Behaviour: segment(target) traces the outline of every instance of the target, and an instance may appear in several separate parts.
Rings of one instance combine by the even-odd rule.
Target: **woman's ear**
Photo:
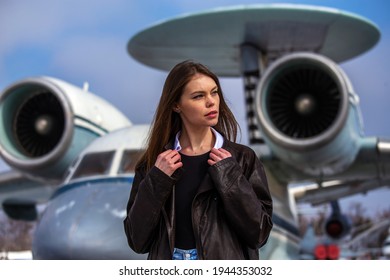
[[[173,110],[174,112],[178,113],[182,112],[181,111],[178,105],[176,105],[178,104],[174,105]]]

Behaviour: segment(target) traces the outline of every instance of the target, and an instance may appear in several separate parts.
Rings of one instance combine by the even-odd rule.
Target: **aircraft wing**
[[[38,203],[43,203],[47,201],[51,195],[54,190],[54,186],[31,180],[19,172],[11,170],[6,172],[0,173],[0,202],[1,204],[8,199],[14,198],[27,199],[32,200]]]
[[[290,188],[291,191],[297,203],[309,203],[313,205],[317,205],[349,196],[374,190],[380,188],[390,186],[389,172],[390,158],[390,141],[374,138],[362,145],[359,152],[352,165],[345,171],[320,182],[321,183],[303,184],[299,186]]]
[[[24,212],[23,209],[26,210],[26,207],[31,207],[35,208],[35,205],[44,203],[48,201],[55,189],[55,186],[35,181],[28,178],[19,172],[13,170],[0,173],[0,202],[3,209],[10,217],[18,219],[25,219],[27,215],[31,215],[30,211]]]
[[[386,187],[388,187],[390,182],[389,180],[380,182],[377,180],[368,180],[364,181],[358,180],[350,180],[340,181],[334,180],[336,181],[327,181],[320,184],[311,184],[297,187],[293,187],[290,189],[297,203],[309,203],[312,205],[317,205],[330,202],[328,201],[336,200],[357,194],[366,193],[375,189]]]

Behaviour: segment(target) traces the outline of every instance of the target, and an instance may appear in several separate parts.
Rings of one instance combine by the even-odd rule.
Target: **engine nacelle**
[[[346,75],[338,65],[326,57],[312,53],[294,53],[285,56],[273,62],[263,75],[257,89],[256,104],[258,116],[264,139],[275,155],[284,161],[307,174],[316,176],[330,174],[344,170],[353,162],[359,150],[362,136],[362,127],[358,105],[358,97],[353,91],[351,84]]]
[[[350,231],[351,229],[351,225],[350,221],[346,215],[342,214],[339,205],[338,201],[331,201],[332,212],[331,214],[326,220],[324,224],[324,228],[325,234],[329,237],[334,240],[338,240],[342,238],[347,235]]]
[[[47,181],[57,182],[62,180],[71,163],[92,140],[114,130],[130,125],[132,124],[123,114],[103,99],[87,91],[60,80],[48,77],[38,77],[25,79],[15,83],[4,90],[0,97],[0,148],[2,159],[12,167],[35,179],[43,179]]]

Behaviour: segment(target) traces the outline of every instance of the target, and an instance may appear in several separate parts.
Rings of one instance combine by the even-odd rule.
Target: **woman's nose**
[[[212,96],[208,96],[206,102],[206,106],[208,107],[212,107],[215,103],[215,101]]]

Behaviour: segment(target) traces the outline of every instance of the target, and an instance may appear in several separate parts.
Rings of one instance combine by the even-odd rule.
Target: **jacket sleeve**
[[[232,227],[245,243],[250,247],[255,249],[259,248],[265,244],[268,238],[273,225],[272,220],[272,199],[269,190],[265,172],[262,164],[254,152],[250,150],[249,154],[244,157],[242,166],[239,165],[235,158],[231,157],[225,159],[217,163],[209,168],[210,175],[215,184],[223,203],[224,210],[228,220]]]
[[[146,175],[142,171],[137,171],[135,175],[127,207],[127,215],[124,221],[124,226],[129,246],[137,253],[145,253],[149,252],[152,243],[154,239],[154,233],[159,223],[162,208],[165,202],[171,193],[175,180],[164,173],[156,167],[152,167]]]

